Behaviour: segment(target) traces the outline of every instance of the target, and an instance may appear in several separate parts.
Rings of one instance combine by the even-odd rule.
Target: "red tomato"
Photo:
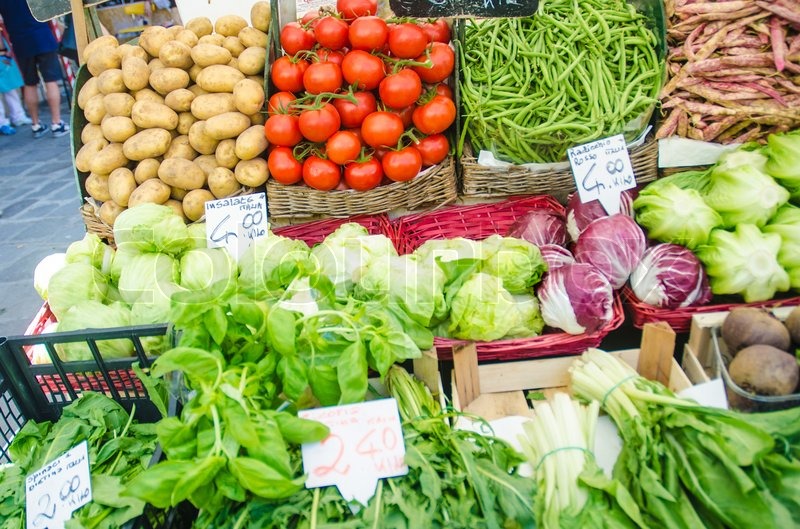
[[[389,49],[394,56],[403,59],[412,59],[424,53],[429,41],[428,37],[421,27],[413,23],[403,23],[390,26],[388,41]]]
[[[285,52],[289,55],[294,55],[300,51],[305,50],[310,50],[316,42],[313,29],[305,29],[297,22],[290,22],[284,26],[280,34],[280,42]]]
[[[350,24],[348,36],[352,50],[364,50],[368,51],[381,50],[387,42],[389,31],[386,22],[381,18],[374,16],[366,16],[357,18]]]
[[[381,59],[362,50],[355,50],[347,53],[344,58],[342,65],[343,77],[348,84],[357,84],[358,90],[372,90],[378,87],[381,81],[385,76],[385,65]]]
[[[420,171],[422,167],[422,159],[419,151],[414,146],[409,146],[397,151],[390,151],[385,154],[381,162],[384,173],[390,180],[401,182],[413,179]]]
[[[414,144],[421,156],[423,166],[430,166],[435,165],[441,162],[445,159],[449,152],[450,145],[446,136],[442,134],[436,134],[427,136]]]
[[[375,148],[373,153],[373,157],[379,160],[382,160],[385,155],[385,154],[389,152],[389,149],[385,147],[377,147],[379,148]]]
[[[407,69],[402,69],[397,73],[389,75],[382,80],[379,86],[379,95],[382,102],[387,106],[394,109],[401,109],[407,107],[416,103],[422,93],[422,84],[420,78],[413,70]]]
[[[301,135],[310,141],[317,143],[325,141],[339,129],[341,122],[338,113],[330,103],[325,103],[319,110],[307,110],[302,112],[299,117],[298,124]]]
[[[321,18],[318,10],[312,10],[305,13],[301,19],[300,23],[302,27],[303,26],[314,28]]]
[[[278,113],[287,113],[297,98],[291,92],[281,91],[282,92],[277,92],[270,97],[268,103],[268,115],[272,115]]]
[[[303,75],[303,85],[307,92],[311,94],[319,94],[325,92],[336,92],[341,88],[343,80],[342,74],[340,66],[332,62],[313,63],[308,67]]]
[[[272,66],[271,73],[271,79],[276,88],[281,91],[294,92],[299,92],[303,90],[303,75],[310,64],[304,60],[293,61],[289,56],[282,56],[275,60]]]
[[[360,91],[354,93],[357,103],[355,104],[346,99],[334,99],[332,102],[340,116],[343,128],[353,128],[360,127],[365,117],[373,112],[377,111],[377,102],[375,97],[372,92]]]
[[[339,166],[328,160],[312,155],[303,162],[302,173],[303,180],[308,186],[318,190],[327,191],[334,189],[338,186],[341,178],[341,170]]]
[[[268,168],[270,176],[279,183],[286,185],[291,185],[299,182],[302,178],[302,163],[296,160],[290,147],[277,146],[271,151],[268,157]]]
[[[452,89],[450,86],[444,83],[440,83],[435,86],[436,95],[438,95],[449,98],[449,99],[454,100],[454,97]]]
[[[329,62],[337,64],[341,67],[344,57],[344,52],[340,50],[330,50],[326,48],[322,48],[317,51],[317,56],[313,61],[321,63]]]
[[[455,105],[452,100],[442,96],[434,96],[431,101],[419,107],[414,111],[412,116],[415,127],[425,134],[435,134],[443,132],[455,121],[456,113]]]
[[[297,116],[286,114],[274,114],[268,118],[264,125],[265,129],[265,135],[270,144],[288,147],[292,147],[302,140],[302,135],[299,128],[299,121]]]
[[[408,128],[412,125],[413,121],[413,114],[417,107],[414,103],[402,109],[388,109],[388,111],[393,113],[399,116],[403,122],[404,128]]]
[[[314,33],[317,41],[322,47],[329,48],[333,50],[337,50],[346,47],[348,43],[348,33],[349,27],[347,22],[333,16],[325,16],[318,21],[314,29]]]
[[[339,165],[344,165],[357,159],[361,151],[362,146],[360,140],[356,134],[345,130],[340,130],[335,133],[327,140],[325,149],[328,159]]]
[[[404,130],[403,122],[399,116],[390,112],[383,111],[379,111],[371,114],[366,117],[363,122],[361,128],[362,137],[364,142],[374,148],[385,146],[394,147],[397,143]]]
[[[374,15],[376,14],[378,9],[377,0],[337,0],[336,5],[336,9],[345,19],[350,20],[359,17]]]
[[[362,143],[363,146],[363,139],[361,135],[361,132],[360,127],[356,127],[358,128],[353,128],[343,129],[354,134],[360,140],[358,141]]]
[[[427,22],[421,24],[421,27],[426,34],[430,42],[434,42],[449,43],[451,38],[451,31],[449,26],[444,19],[438,19],[432,23]]]
[[[348,186],[353,189],[359,191],[366,191],[377,187],[380,183],[384,175],[381,162],[375,158],[371,158],[367,161],[363,162],[353,162],[346,165],[344,169],[344,179]]]
[[[412,67],[424,82],[432,84],[442,82],[450,76],[453,70],[455,61],[455,57],[453,49],[449,45],[434,41],[429,49],[429,57],[423,54],[415,59],[418,62],[425,62],[429,60],[433,63],[431,67],[418,66]]]

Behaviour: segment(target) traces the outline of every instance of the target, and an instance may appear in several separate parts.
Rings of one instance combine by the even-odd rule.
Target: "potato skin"
[[[238,112],[228,112],[209,118],[206,122],[205,131],[208,136],[218,140],[222,140],[236,137],[250,127],[250,117]]]
[[[107,146],[109,142],[103,138],[86,142],[76,154],[75,161],[75,167],[82,172],[90,172],[91,161],[101,150]]]
[[[149,203],[164,204],[170,197],[170,187],[158,178],[146,180],[138,186],[131,194],[128,205],[129,208],[145,203]]]
[[[133,121],[128,117],[122,116],[108,116],[101,122],[101,129],[105,138],[110,142],[123,143],[132,136],[137,133],[137,128]]]
[[[126,208],[118,204],[112,200],[107,201],[102,203],[98,211],[98,215],[102,221],[108,225],[113,227],[116,219]]]
[[[237,15],[225,15],[216,19],[214,26],[215,32],[224,36],[236,36],[244,28],[248,26],[247,20]]]
[[[165,96],[175,90],[188,87],[190,80],[189,73],[182,69],[171,67],[166,67],[155,70],[149,76],[150,85],[160,94]]]
[[[116,169],[109,174],[108,181],[109,193],[112,200],[120,206],[127,207],[129,198],[138,185],[131,170],[124,167]]]
[[[229,66],[223,65],[212,65],[203,69],[197,76],[197,84],[203,89],[209,92],[228,92],[232,93],[236,83],[244,78],[245,74],[238,70]]]
[[[195,94],[186,88],[183,88],[174,90],[166,95],[164,101],[166,105],[176,112],[186,112],[190,110],[192,101],[196,98]]]
[[[192,160],[199,155],[191,146],[188,135],[181,135],[173,138],[169,148],[164,155],[164,159],[173,158],[183,158],[188,160]]]
[[[85,109],[88,101],[96,95],[101,94],[98,85],[98,79],[95,77],[90,77],[84,84],[79,91],[77,100],[79,108]]]
[[[235,151],[236,156],[241,160],[249,160],[258,156],[266,150],[268,146],[268,142],[265,136],[263,127],[259,125],[255,125],[250,127],[243,132],[236,138]]]
[[[101,125],[87,123],[84,127],[81,132],[81,142],[83,146],[90,142],[97,139],[105,139],[102,129]]]
[[[184,213],[189,220],[196,221],[203,217],[204,213],[204,204],[208,201],[217,199],[210,191],[204,189],[196,189],[188,192],[182,201]]]
[[[266,160],[262,158],[255,158],[250,160],[241,160],[236,166],[234,173],[237,180],[243,185],[249,187],[257,187],[262,185],[267,181],[269,174]]]
[[[172,138],[170,132],[164,129],[155,128],[141,131],[134,135],[124,142],[123,147],[123,151],[129,160],[140,161],[151,158],[156,158],[163,155],[169,148]]]
[[[121,69],[117,68],[111,68],[104,71],[97,77],[98,81],[98,88],[101,93],[107,94],[126,92],[127,88],[123,80],[123,73]]]
[[[104,101],[104,94],[99,93],[91,97],[86,103],[84,110],[84,115],[88,122],[94,124],[99,125],[106,114],[106,111]]]
[[[206,121],[198,121],[192,124],[188,132],[190,143],[197,152],[204,155],[214,154],[219,141],[208,135],[206,131]]]
[[[90,173],[83,184],[90,197],[100,202],[111,200],[111,196],[109,190],[109,179],[107,175],[92,173]]]
[[[139,39],[139,44],[151,57],[158,57],[162,46],[167,42],[174,39],[171,33],[167,28],[160,26],[147,26],[140,36]]]
[[[131,117],[133,121],[138,127],[145,128],[161,128],[167,130],[172,130],[176,128],[178,123],[178,116],[176,112],[164,104],[147,101],[138,101],[133,105]]]
[[[203,68],[213,65],[225,65],[231,60],[232,56],[230,51],[221,46],[209,43],[199,43],[191,49],[191,56],[195,64]]]
[[[239,32],[238,37],[240,41],[245,48],[252,47],[261,47],[266,49],[268,41],[267,33],[256,28],[252,27],[245,27]]]
[[[184,135],[188,135],[190,129],[193,124],[198,121],[196,117],[190,112],[182,112],[178,114],[178,124],[176,130],[179,134]]]
[[[236,140],[231,138],[220,141],[215,152],[215,156],[219,166],[232,169],[236,166],[239,160],[235,153]]]
[[[171,40],[164,44],[159,51],[159,58],[167,67],[171,67],[183,69],[187,69],[191,67],[194,62],[191,55],[191,49],[189,45],[177,40]]]
[[[191,104],[191,113],[199,120],[206,120],[214,116],[228,112],[236,111],[235,95],[230,93],[210,93],[195,97]]]
[[[185,29],[193,32],[199,38],[212,34],[214,30],[213,24],[209,18],[205,17],[194,17],[185,24]]]
[[[227,197],[232,195],[241,189],[241,185],[236,179],[234,173],[230,169],[223,167],[216,167],[208,176],[208,185],[209,189],[214,195],[218,199]]]
[[[265,101],[265,93],[262,85],[250,79],[245,78],[238,82],[234,85],[233,94],[235,109],[244,114],[249,115],[255,114],[261,110]]]
[[[268,32],[271,20],[271,6],[269,2],[261,0],[261,1],[256,2],[252,5],[250,13],[250,22],[253,27],[263,32]]]
[[[170,198],[163,204],[172,208],[175,214],[183,218],[184,222],[188,220],[184,214],[182,201]]]
[[[202,169],[191,161],[181,158],[169,158],[162,161],[158,171],[158,175],[161,180],[168,185],[180,188],[186,190],[201,189],[205,184],[206,180],[206,176]]]
[[[107,115],[112,116],[119,116],[130,117],[133,105],[134,105],[135,101],[134,97],[127,93],[112,93],[104,96],[103,101],[104,107]]]
[[[157,178],[157,173],[161,160],[154,158],[147,158],[139,161],[134,170],[134,177],[137,183],[140,184],[149,179]]]
[[[92,157],[89,164],[91,172],[97,173],[103,175],[109,175],[114,169],[125,166],[128,162],[128,158],[124,155],[122,143],[108,143],[102,150]]]
[[[238,66],[240,71],[245,75],[257,75],[264,71],[266,62],[266,48],[250,47],[243,51],[238,57]]]

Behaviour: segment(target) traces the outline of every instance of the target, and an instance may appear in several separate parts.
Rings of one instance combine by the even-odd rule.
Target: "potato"
[[[239,63],[237,58],[233,57],[227,64],[227,66],[231,66],[230,67],[238,70],[239,68]]]
[[[157,70],[165,68],[166,66],[161,60],[157,58],[152,58],[148,63],[148,67],[150,71],[150,73],[157,71]]]
[[[166,184],[157,178],[149,179],[140,184],[130,195],[127,207],[131,208],[141,204],[148,203],[164,204],[170,197],[170,186]]]
[[[161,104],[165,103],[164,97],[153,90],[149,88],[144,88],[139,90],[132,94],[137,102],[143,100],[147,100]]]
[[[262,0],[254,3],[251,8],[250,15],[250,22],[253,27],[263,32],[268,32],[271,21],[271,7],[270,2]]]
[[[125,155],[129,160],[140,161],[150,158],[155,158],[162,155],[167,151],[172,140],[172,136],[169,131],[163,129],[153,128],[140,131],[124,142],[123,146]]]
[[[202,44],[198,43],[191,51],[191,56],[195,64],[201,67],[205,67],[217,64],[227,64],[232,58],[230,51],[221,46],[204,43]]]
[[[250,117],[251,125],[259,125],[263,127],[266,121],[265,114],[261,112],[257,112],[249,116]]]
[[[178,134],[183,135],[188,135],[190,128],[198,119],[190,112],[182,112],[178,114],[178,124],[175,130]]]
[[[101,93],[106,94],[121,92],[127,92],[127,88],[123,80],[122,70],[118,68],[112,68],[104,71],[97,77],[98,81],[98,88]]]
[[[250,47],[242,52],[238,57],[239,69],[244,75],[256,75],[264,71],[266,58],[266,48]]]
[[[170,194],[170,198],[177,201],[182,201],[188,192],[188,190],[172,186]]]
[[[81,172],[90,172],[90,165],[92,158],[98,154],[103,148],[107,146],[109,142],[103,138],[97,139],[85,143],[76,154],[75,159],[75,167]]]
[[[154,178],[157,178],[157,173],[161,160],[156,158],[147,158],[142,160],[137,164],[133,174],[136,182],[140,184],[147,180]]]
[[[196,121],[190,128],[188,134],[191,146],[200,154],[213,154],[215,151],[218,144],[219,140],[213,138],[206,133],[206,121]]]
[[[236,139],[226,139],[221,141],[220,142],[215,151],[215,155],[218,165],[232,170],[237,164],[239,160],[235,153]]]
[[[189,160],[192,160],[199,155],[190,145],[188,135],[181,135],[172,139],[169,149],[167,151],[164,155],[164,159],[179,157]]]
[[[237,15],[225,15],[216,19],[214,26],[215,32],[224,36],[236,36],[243,28],[248,26],[248,22],[244,18]]]
[[[190,80],[189,73],[179,68],[166,67],[155,71],[150,74],[149,80],[151,87],[163,96],[175,90],[188,87]]]
[[[259,125],[255,125],[248,128],[237,137],[235,141],[235,148],[234,152],[237,157],[242,160],[249,160],[258,156],[268,148],[268,142],[264,133],[264,128]]]
[[[217,34],[208,35],[198,38],[198,44],[210,44],[218,46],[223,46],[225,41],[225,37],[221,35]]]
[[[208,201],[215,200],[215,196],[209,191],[205,189],[197,189],[189,192],[183,199],[182,204],[185,216],[192,221],[196,221],[203,217],[205,213],[204,205]]]
[[[206,17],[197,17],[191,19],[185,24],[185,28],[195,34],[199,39],[214,32],[214,28],[210,19]]]
[[[210,118],[206,120],[205,133],[212,138],[219,140],[231,138],[235,138],[246,129],[250,127],[250,121],[249,117],[239,112],[227,112]]]
[[[98,76],[104,71],[110,69],[118,69],[121,65],[121,60],[115,48],[100,48],[97,53],[95,53],[88,57],[86,64],[87,68],[94,77]]]
[[[166,67],[171,67],[183,69],[189,69],[194,63],[191,54],[191,47],[184,43],[176,40],[172,40],[164,44],[159,51],[159,58]]]
[[[110,52],[119,47],[118,39],[112,35],[103,35],[89,42],[84,49],[84,59],[86,60],[98,50],[105,48],[102,52],[106,53]]]
[[[173,110],[177,112],[186,112],[190,110],[192,102],[195,98],[195,94],[186,88],[179,88],[181,89],[174,90],[168,93],[165,98],[165,104]]]
[[[175,41],[185,44],[191,48],[197,45],[199,37],[195,33],[191,31],[186,29],[182,29],[175,37]]]
[[[124,116],[108,116],[101,122],[101,129],[105,138],[110,142],[123,143],[132,136],[137,133],[137,128],[133,121],[128,117]],[[119,205],[126,205],[121,203]]]
[[[183,158],[169,158],[162,161],[158,171],[159,178],[168,185],[187,190],[198,189],[204,187],[206,180],[206,176],[203,170],[191,161]]]
[[[183,30],[184,32],[185,28],[185,27],[181,25],[173,25],[167,28],[174,40]]]
[[[107,201],[102,203],[98,211],[99,218],[106,224],[113,227],[116,219],[126,208],[121,206],[112,200]]]
[[[136,189],[137,185],[133,172],[129,169],[124,167],[120,167],[111,172],[108,177],[108,186],[111,199],[119,205],[127,207],[129,198],[132,192]]]
[[[88,122],[99,125],[106,113],[104,102],[104,95],[99,93],[92,97],[86,104],[84,111],[84,115]]]
[[[112,116],[121,116],[130,117],[133,105],[134,105],[135,101],[134,97],[127,93],[112,93],[104,96],[103,103],[107,115]]]
[[[109,190],[109,179],[107,175],[98,174],[94,173],[90,173],[84,183],[85,188],[90,197],[100,202],[111,200],[111,196]]]
[[[207,177],[218,167],[218,163],[214,154],[203,154],[194,159],[193,162],[197,165],[203,170]]]
[[[769,312],[758,308],[741,307],[731,310],[724,320],[720,330],[722,338],[731,354],[736,355],[739,350],[745,347],[756,344],[769,345],[787,351],[791,344],[791,337],[785,326]]]
[[[167,42],[173,39],[173,35],[165,27],[154,25],[150,26],[147,26],[139,37],[139,44],[151,57],[158,57],[162,46]]]
[[[196,64],[195,64],[188,70],[190,81],[190,86],[187,88],[191,89],[195,85],[197,77],[203,68]]]
[[[97,124],[87,123],[84,127],[81,132],[81,144],[85,145],[91,141],[98,139],[105,139],[105,137],[102,130],[102,126]]]
[[[183,218],[184,222],[188,221],[183,210],[182,202],[178,200],[171,198],[165,202],[164,205],[172,208],[175,214]]]
[[[257,187],[265,183],[268,178],[268,172],[267,161],[262,158],[255,158],[250,160],[241,160],[236,166],[234,172],[236,178],[242,185],[250,187]]]
[[[134,105],[132,111],[131,116],[135,124],[142,128],[160,128],[168,130],[172,130],[176,128],[178,123],[178,116],[176,112],[164,104],[157,103],[150,101],[137,101]]]
[[[244,47],[261,47],[266,49],[268,42],[268,38],[267,33],[253,27],[244,27],[237,36]]]
[[[150,77],[150,69],[145,61],[140,57],[129,56],[122,61],[122,81],[128,89],[134,92],[143,88],[147,88]]]
[[[243,79],[234,85],[233,92],[233,96],[236,109],[240,112],[247,115],[251,115],[260,111],[264,105],[265,95],[263,85],[249,79]]]
[[[209,92],[227,92],[232,93],[236,83],[244,78],[244,74],[236,69],[226,65],[212,65],[203,69],[198,75],[196,83],[203,89]]]
[[[223,167],[216,167],[208,176],[208,188],[214,195],[218,199],[227,197],[235,193],[241,189],[241,185],[236,179],[234,173],[230,169]]]
[[[98,79],[95,77],[90,77],[84,84],[79,91],[77,100],[79,108],[85,109],[87,101],[96,95],[100,94],[98,83]]]
[[[103,149],[93,156],[89,163],[91,172],[106,175],[110,174],[115,169],[127,165],[128,160],[123,151],[123,143],[108,143]]]
[[[204,120],[223,113],[236,111],[235,98],[234,94],[226,93],[209,93],[209,94],[197,96],[191,103],[191,112],[197,119]]]
[[[245,46],[241,42],[237,36],[227,36],[222,45],[226,49],[231,53],[232,57],[237,58],[245,50]]]
[[[143,60],[146,64],[151,58],[144,49],[137,45],[133,45],[128,43],[120,44],[117,49],[121,60],[123,64],[127,58],[135,57]]]

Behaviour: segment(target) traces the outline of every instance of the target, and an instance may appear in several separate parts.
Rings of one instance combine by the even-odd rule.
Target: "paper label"
[[[296,17],[299,19],[308,12],[313,11],[317,11],[323,7],[330,7],[335,9],[336,4],[335,0],[296,0]]]
[[[620,192],[636,187],[636,182],[625,140],[623,134],[617,135],[568,149],[568,156],[581,201],[585,203],[594,200],[599,200],[609,216],[620,212]]]
[[[206,235],[208,247],[225,247],[231,255],[238,259],[251,244],[255,240],[266,236],[269,228],[267,216],[266,196],[264,192],[205,202]]]
[[[396,399],[382,399],[362,403],[314,409],[302,410],[298,413],[299,417],[318,421],[329,427],[330,435],[320,442],[303,444],[302,449],[304,471],[308,476],[305,487],[312,488],[336,485],[346,501],[356,501],[365,506],[375,493],[378,479],[408,474],[408,467],[404,462],[405,446]]]
[[[62,455],[26,477],[26,529],[63,529],[65,522],[70,519],[73,512],[92,500],[92,494],[87,441],[83,441]]]

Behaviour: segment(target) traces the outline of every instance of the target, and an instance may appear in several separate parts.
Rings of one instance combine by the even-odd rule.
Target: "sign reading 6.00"
[[[598,199],[609,214],[615,214],[619,212],[620,199],[620,192],[636,187],[636,182],[624,137],[620,134],[568,149],[568,156],[581,201],[584,203]]]
[[[226,247],[231,255],[237,258],[251,245],[253,240],[266,236],[268,229],[266,201],[265,193],[261,193],[231,197],[205,202],[205,211],[207,242],[209,247]]]
[[[71,516],[72,512],[91,501],[92,494],[87,441],[84,441],[38,470],[26,477],[26,529],[63,529],[65,523]]]

